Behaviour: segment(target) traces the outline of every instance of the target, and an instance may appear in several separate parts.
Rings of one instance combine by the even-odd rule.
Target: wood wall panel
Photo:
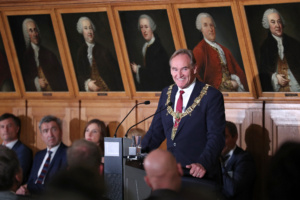
[[[28,101],[27,116],[27,127],[26,131],[28,135],[29,139],[29,146],[33,148],[34,153],[39,150],[46,148],[46,146],[41,139],[39,130],[38,126],[39,122],[44,116],[49,115],[54,115],[62,120],[62,126],[63,136],[62,140],[66,145],[70,145],[74,140],[79,138],[79,101],[67,101],[59,100],[53,101],[30,100]]]
[[[274,154],[279,147],[283,142],[291,140],[294,141],[300,141],[300,106],[298,102],[296,104],[274,103],[266,103],[265,119],[266,129],[268,130],[270,139],[271,150],[270,154]]]
[[[250,125],[255,124],[262,126],[262,121],[263,123],[262,116],[263,118],[262,111],[262,103],[258,102],[259,103],[244,103],[230,102],[226,102],[225,105],[225,110],[226,120],[235,123],[237,127],[239,136],[237,143],[241,148],[245,149],[248,147],[247,146],[245,139],[245,135],[247,130]],[[252,145],[253,144],[248,144],[248,145]]]
[[[86,122],[92,119],[96,118],[101,120],[105,122],[109,129],[110,136],[113,137],[116,129],[119,124],[127,114],[136,104],[136,100],[127,100],[119,101],[121,100],[111,101],[101,101],[83,100],[81,103],[81,112],[80,129],[81,137],[83,137],[83,133]],[[117,133],[117,137],[123,137],[127,130],[130,126],[136,123],[136,110],[133,110],[124,121],[120,126]]]

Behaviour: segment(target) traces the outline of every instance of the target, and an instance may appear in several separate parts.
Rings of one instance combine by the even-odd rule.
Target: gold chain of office
[[[171,106],[168,106],[167,110],[169,114],[175,118],[176,119],[180,119],[188,115],[190,115],[195,108],[199,103],[200,106],[200,103],[204,95],[208,94],[207,93],[208,87],[211,85],[206,84],[201,91],[199,96],[195,98],[195,99],[192,105],[188,107],[184,113],[174,112]],[[169,101],[170,103],[171,92],[174,85],[175,84],[173,84],[169,86],[167,93],[168,97],[165,105],[167,105]]]

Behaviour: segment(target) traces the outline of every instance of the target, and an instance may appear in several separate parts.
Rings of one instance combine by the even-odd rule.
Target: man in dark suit
[[[225,141],[224,137],[225,121],[224,103],[223,96],[220,91],[201,82],[196,79],[197,67],[192,51],[184,49],[179,49],[170,57],[171,74],[175,83],[169,87],[164,89],[161,94],[158,106],[157,111],[164,109],[169,102],[173,102],[175,106],[168,106],[167,109],[155,115],[150,127],[142,142],[142,151],[148,152],[159,147],[166,137],[167,141],[167,148],[175,157],[177,161],[185,168],[186,175],[192,176],[198,178],[207,178],[216,180],[219,170],[219,166],[218,159],[224,146]],[[180,91],[184,92],[181,99]]]
[[[122,80],[118,63],[116,59],[110,52],[109,49],[95,41],[95,33],[96,29],[93,23],[89,18],[84,16],[80,18],[77,23],[77,30],[79,34],[82,34],[85,41],[78,50],[75,68],[77,79],[79,86],[80,91],[96,92],[99,91],[124,91]]]
[[[236,126],[234,123],[227,121],[225,129],[225,146],[222,152],[221,160],[223,181],[223,187],[222,192],[226,200],[227,199],[240,199],[247,200],[247,199],[251,200],[253,195],[253,190],[255,178],[255,164],[253,159],[250,154],[242,149],[238,146],[236,144],[238,138],[238,134]]]
[[[25,86],[26,91],[66,91],[68,90],[65,77],[64,76],[64,72],[62,67],[55,54],[48,49],[41,45],[40,31],[35,21],[30,18],[28,18],[23,21],[23,32],[26,45],[26,50],[24,53],[23,59],[21,64],[21,68]]]
[[[45,184],[60,170],[66,167],[67,163],[67,159],[66,155],[67,147],[66,145],[62,143],[62,123],[60,119],[54,116],[49,115],[44,117],[43,117],[39,123],[39,129],[41,134],[41,138],[47,146],[47,148],[43,150],[36,153],[33,164],[29,179],[27,183],[27,187],[28,191],[32,194],[38,194],[42,192],[45,188]],[[22,188],[26,189],[26,185]],[[48,157],[50,153],[50,158]]]
[[[0,134],[1,138],[3,141],[2,145],[6,146],[11,149],[14,150],[18,157],[23,173],[23,182],[24,184],[27,180],[31,169],[32,161],[32,156],[33,158],[32,150],[23,144],[19,139],[20,135],[21,123],[20,119],[14,115],[9,113],[4,113],[4,114],[0,116]]]
[[[156,24],[152,18],[149,15],[141,14],[138,20],[138,28],[142,35],[145,40],[141,53],[143,55],[143,59],[144,63],[142,64],[136,64],[135,62],[131,62],[131,67],[133,72],[134,72],[137,84],[137,91],[161,91],[163,88],[172,83],[171,76],[167,73],[169,72],[168,61],[168,55],[159,37],[155,32],[156,28]]]

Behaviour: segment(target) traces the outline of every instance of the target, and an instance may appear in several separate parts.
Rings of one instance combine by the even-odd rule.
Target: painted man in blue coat
[[[60,119],[54,116],[50,115],[43,117],[39,123],[39,129],[41,134],[41,138],[47,146],[47,148],[36,153],[33,164],[29,179],[27,183],[27,187],[22,185],[23,191],[19,190],[19,194],[25,194],[29,192],[31,194],[39,194],[45,190],[45,186],[54,175],[60,170],[66,168],[67,164],[66,153],[67,149],[66,145],[62,143],[62,123]]]
[[[0,134],[1,138],[3,141],[2,145],[4,145],[10,149],[14,150],[17,155],[18,158],[23,172],[23,182],[24,184],[27,180],[31,169],[32,163],[32,159],[33,157],[32,150],[22,143],[19,139],[20,137],[21,121],[19,118],[12,114],[8,113],[4,113],[4,114],[0,116]]]
[[[224,100],[221,92],[208,85],[201,82],[196,79],[197,67],[192,51],[184,49],[180,49],[173,54],[170,59],[171,74],[175,83],[162,91],[157,110],[158,111],[166,107],[169,102],[173,102],[173,106],[168,106],[166,110],[161,111],[160,113],[156,114],[147,133],[142,141],[142,151],[148,152],[159,147],[162,142],[167,138],[167,147],[168,151],[172,152],[176,159],[182,166],[188,174],[199,179],[203,178],[214,179],[218,173],[219,169],[219,164],[218,159],[224,146],[225,141],[224,137],[225,121]],[[180,101],[180,96],[181,90],[184,92]]]

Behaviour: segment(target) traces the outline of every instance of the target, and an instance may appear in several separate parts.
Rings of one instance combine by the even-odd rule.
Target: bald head
[[[182,172],[181,165],[177,163],[173,155],[169,152],[164,150],[158,149],[153,151],[145,158],[144,163],[144,167],[147,175],[145,176],[145,180],[148,185],[154,190],[159,189],[171,189],[177,191],[180,189]]]

